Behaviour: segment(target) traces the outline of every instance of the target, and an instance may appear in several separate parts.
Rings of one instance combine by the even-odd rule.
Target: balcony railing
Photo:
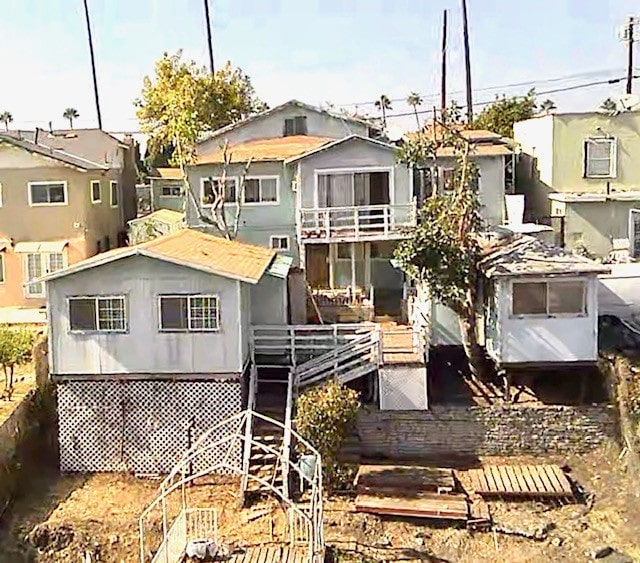
[[[299,229],[299,236],[307,242],[351,241],[364,240],[371,240],[385,238],[404,238],[403,230],[416,225],[416,206],[415,202],[403,204],[393,204],[320,208],[304,208],[300,210]]]

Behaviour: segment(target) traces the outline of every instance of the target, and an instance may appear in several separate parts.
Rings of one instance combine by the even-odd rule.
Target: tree
[[[374,104],[377,109],[381,112],[382,118],[382,123],[383,129],[386,129],[386,111],[392,109],[391,100],[383,93],[378,100]]]
[[[546,99],[542,102],[541,102],[539,106],[540,110],[548,114],[552,111],[556,109],[557,109],[557,107],[554,101],[550,99]]]
[[[12,328],[6,325],[0,325],[0,364],[3,368],[5,376],[5,389],[10,391],[13,387],[14,367],[28,363],[31,359],[35,338],[33,330]]]
[[[535,95],[535,90],[531,89],[525,96],[497,97],[495,101],[483,109],[478,115],[472,124],[474,128],[492,131],[505,137],[513,137],[513,126],[515,122],[528,119],[534,116],[536,108]]]
[[[78,118],[79,114],[77,110],[73,108],[67,108],[63,113],[63,118],[68,119],[69,123],[70,129],[73,129],[73,120]]]
[[[411,92],[407,99],[407,104],[413,107],[418,129],[422,128],[421,127],[419,116],[417,111],[417,107],[423,104],[423,99],[420,94],[415,92]]]
[[[395,257],[401,264],[404,271],[417,282],[427,286],[431,295],[458,315],[464,346],[472,373],[481,375],[485,368],[484,351],[477,341],[476,320],[478,270],[477,266],[480,256],[478,233],[481,227],[480,207],[477,190],[477,169],[469,158],[470,144],[460,133],[455,118],[456,110],[444,112],[444,120],[435,127],[436,135],[422,131],[407,141],[399,151],[399,160],[411,166],[424,166],[435,159],[437,150],[443,147],[452,147],[456,157],[453,190],[443,193],[436,193],[425,202],[421,208],[417,227],[413,228],[409,237],[400,243],[395,252]]]
[[[267,107],[256,96],[249,77],[229,63],[212,75],[206,68],[197,66],[195,62],[182,60],[182,55],[180,51],[171,55],[166,53],[156,62],[154,78],[144,77],[141,98],[134,101],[142,132],[149,135],[148,147],[152,157],[171,145],[175,146],[170,161],[173,165],[189,164],[194,156],[196,141],[205,133],[238,121]]]
[[[614,114],[618,111],[618,106],[614,100],[610,97],[608,97],[608,98],[604,100],[599,109],[606,113],[610,114]]]
[[[4,123],[6,132],[7,131],[9,131],[9,122],[10,124],[13,120],[13,116],[9,111],[5,111],[0,114],[0,120]]]

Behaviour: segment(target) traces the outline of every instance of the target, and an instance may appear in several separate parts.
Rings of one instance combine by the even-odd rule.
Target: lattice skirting
[[[92,472],[97,471],[127,471],[139,473],[167,473],[196,439],[207,429],[242,410],[242,388],[240,380],[209,381],[74,381],[59,383],[57,387],[59,426],[60,466],[62,471]],[[240,448],[230,453],[231,464],[240,463]],[[224,455],[229,449],[223,446],[218,453],[211,451],[211,455]],[[220,437],[234,430],[222,428]]]

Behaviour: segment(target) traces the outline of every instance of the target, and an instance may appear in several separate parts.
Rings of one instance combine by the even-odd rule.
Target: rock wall
[[[591,450],[617,435],[616,409],[610,405],[574,406],[513,406],[486,407],[436,406],[427,411],[391,411],[365,410],[360,413],[356,428],[362,456],[396,459],[416,458],[442,454],[473,455],[507,455],[547,453],[579,453]]]

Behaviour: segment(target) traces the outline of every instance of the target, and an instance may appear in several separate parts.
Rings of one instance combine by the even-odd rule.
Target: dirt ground
[[[26,365],[18,367],[14,375],[14,385],[10,400],[3,396],[4,386],[4,373],[0,369],[0,425],[6,420],[20,403],[26,394],[36,387],[35,372],[32,362]]]
[[[337,549],[336,561],[436,561],[469,562],[497,561],[520,562],[558,561],[581,562],[590,559],[585,553],[606,544],[630,556],[632,561],[640,561],[640,511],[620,462],[618,450],[612,446],[580,457],[517,458],[523,462],[553,462],[570,465],[572,477],[594,496],[593,505],[573,504],[552,507],[538,503],[492,503],[493,518],[499,526],[532,532],[543,529],[549,530],[544,540],[538,541],[498,533],[468,532],[465,528],[414,520],[399,520],[355,513],[351,499],[343,497],[325,501],[325,536],[327,543]],[[139,555],[138,516],[155,497],[159,482],[120,474],[60,475],[52,468],[42,470],[0,527],[0,563],[41,562],[80,562],[85,553],[91,553],[91,561],[137,562]],[[245,510],[237,510],[236,484],[227,480],[219,484],[202,484],[188,491],[191,506],[218,506],[221,533],[228,542],[247,545],[283,539],[284,511],[274,500]],[[25,538],[35,526],[46,522],[49,531],[48,547],[38,552]],[[160,529],[159,513],[151,515],[147,531],[157,534]]]

